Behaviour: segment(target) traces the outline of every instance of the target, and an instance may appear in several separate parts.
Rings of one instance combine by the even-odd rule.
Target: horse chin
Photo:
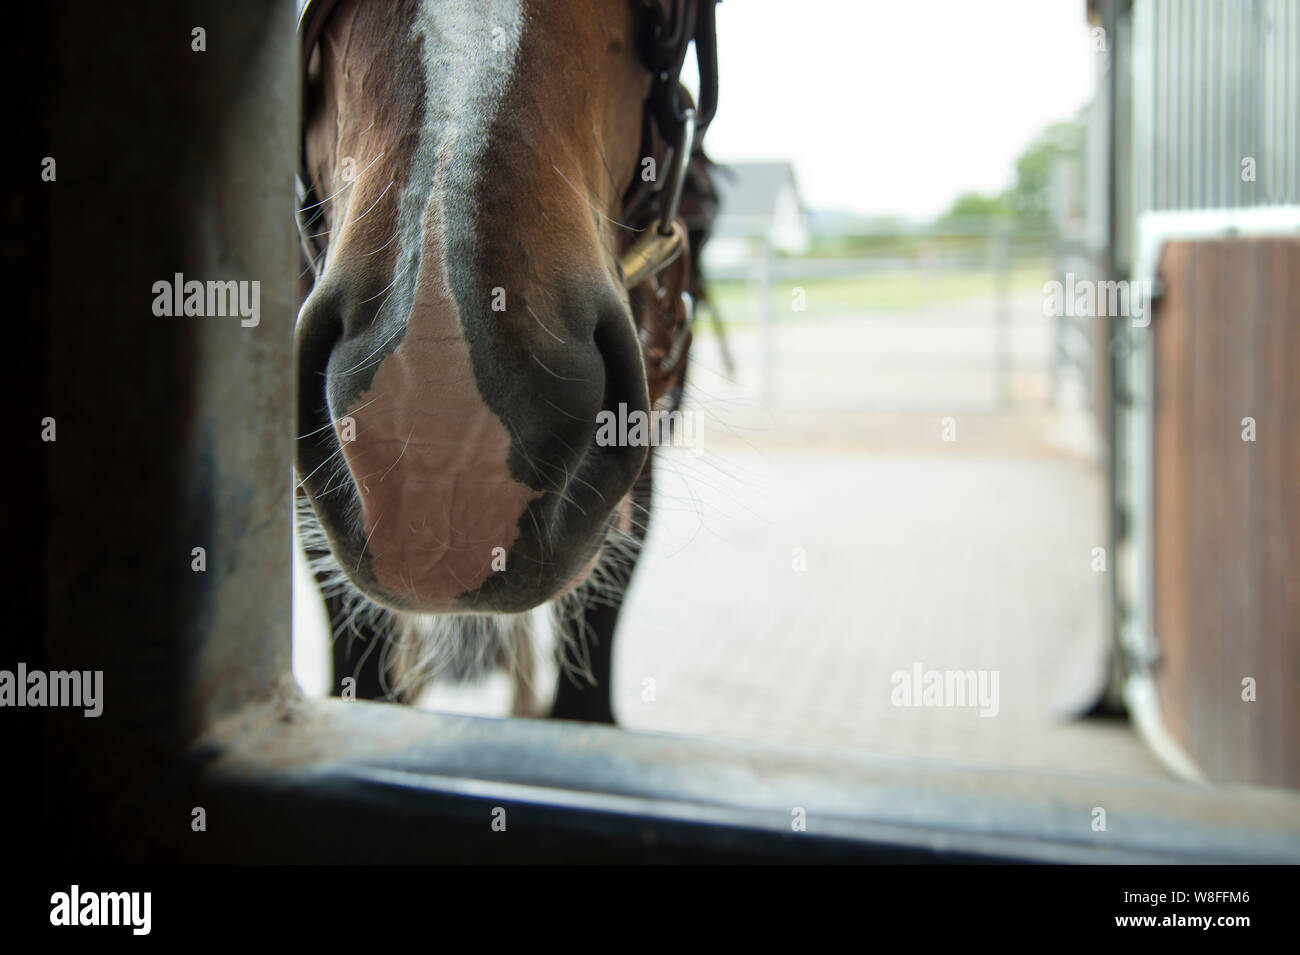
[[[609,519],[619,536],[629,538],[633,536],[633,513],[634,503],[633,492],[629,489],[620,499]],[[580,571],[552,599],[558,599],[568,596],[588,581],[601,562],[606,550],[604,540]]]
[[[375,577],[371,560],[366,559],[365,541],[358,533],[349,534],[341,529],[357,523],[317,509],[317,524],[325,530],[336,565],[354,589],[371,603],[394,613],[445,616],[519,614],[571,595],[592,577],[605,554],[605,540],[612,529],[622,527],[629,511],[626,497],[608,515],[585,545],[574,547],[571,553],[592,555],[574,570],[550,569],[545,574],[522,574],[512,555],[507,555],[505,567],[477,588],[434,590],[418,586],[392,590]]]
[[[603,552],[603,548],[598,550],[582,569],[560,591],[553,599],[559,599],[569,595],[588,580],[600,562]]]

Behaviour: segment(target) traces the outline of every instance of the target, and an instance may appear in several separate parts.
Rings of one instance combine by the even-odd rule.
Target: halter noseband
[[[677,215],[690,160],[717,106],[716,42],[714,26],[715,0],[639,0],[651,12],[654,23],[650,38],[641,55],[656,77],[646,108],[647,118],[657,126],[660,136],[671,145],[671,162],[666,184],[638,203],[642,215],[657,211],[657,216],[619,260],[625,288],[632,289],[670,265],[687,245],[687,233]],[[301,245],[316,280],[323,269],[326,247],[309,229],[321,213],[306,161],[305,141],[300,137],[299,167],[296,178],[296,222]],[[306,0],[300,11],[298,26],[302,86],[305,99],[307,66],[325,24],[339,0]],[[700,111],[686,105],[679,78],[687,50],[694,39],[700,79]]]

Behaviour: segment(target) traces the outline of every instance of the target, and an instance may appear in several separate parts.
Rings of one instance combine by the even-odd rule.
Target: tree
[[[1082,162],[1085,138],[1085,127],[1081,118],[1069,121],[1053,124],[1024,150],[1016,161],[1016,183],[1006,194],[1006,205],[1019,223],[1045,224],[1052,214],[1052,193],[1055,170],[1062,161]]]
[[[1017,224],[1039,226],[1046,225],[1052,213],[1054,178],[1058,165],[1063,162],[1082,162],[1085,144],[1086,128],[1085,119],[1081,116],[1072,120],[1053,124],[1031,142],[1015,161],[1015,183],[1001,194],[993,195],[971,192],[960,195],[938,220],[939,224],[952,224],[960,221],[985,222],[1005,218],[1012,218]]]
[[[960,220],[986,220],[1005,217],[1008,213],[1008,208],[1003,195],[992,196],[974,192],[969,192],[961,195],[955,200],[949,210],[942,215],[938,221],[948,223]]]

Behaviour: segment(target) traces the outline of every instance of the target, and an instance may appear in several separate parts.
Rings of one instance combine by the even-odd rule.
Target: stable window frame
[[[423,712],[394,704],[307,699],[290,675],[292,537],[288,482],[294,437],[292,340],[297,260],[291,180],[296,157],[296,83],[291,6],[231,5],[213,7],[205,22],[215,41],[199,62],[175,44],[194,22],[186,5],[165,9],[123,40],[112,35],[111,12],[97,7],[47,25],[54,67],[69,78],[53,116],[58,144],[86,170],[118,161],[160,171],[150,185],[156,223],[138,242],[113,244],[107,237],[134,213],[133,195],[72,174],[48,195],[50,251],[34,312],[49,324],[44,368],[51,381],[76,381],[81,421],[110,409],[151,430],[132,446],[135,467],[102,469],[102,449],[87,431],[39,460],[53,495],[96,510],[105,527],[146,493],[151,549],[125,557],[120,539],[95,534],[51,543],[54,570],[45,581],[45,659],[101,662],[113,677],[110,700],[129,699],[92,728],[49,714],[46,794],[94,798],[136,816],[103,815],[110,848],[135,858],[198,861],[701,861],[1248,862],[1300,860],[1300,793],[969,766],[866,754],[644,733],[557,721],[485,719]],[[190,274],[262,281],[261,326],[184,320],[162,327],[140,302],[160,263],[171,260]],[[220,137],[178,138],[160,122],[92,134],[73,120],[138,99],[228,132]],[[111,56],[113,43],[163,51],[149,73],[125,71]],[[79,283],[52,283],[53,263],[86,260]],[[197,535],[209,552],[203,574],[186,566]],[[191,807],[203,807],[210,830],[188,839]],[[241,187],[225,192],[200,187],[236,173]],[[96,315],[96,322],[61,322],[78,313]],[[132,389],[148,380],[152,405]],[[1105,809],[1106,828],[1093,828],[1097,808]],[[102,773],[106,753],[119,776]],[[121,347],[130,335],[150,347]],[[105,253],[84,256],[90,240]]]

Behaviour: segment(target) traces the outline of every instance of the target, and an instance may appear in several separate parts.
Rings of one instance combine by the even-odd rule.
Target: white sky
[[[1047,124],[1070,117],[1092,96],[1096,64],[1082,0],[726,0],[718,6],[720,109],[706,139],[710,155],[718,161],[789,159],[793,162],[806,206],[925,220],[942,212],[962,191],[998,192],[1012,181],[1015,157]],[[686,82],[696,86],[692,67]]]

